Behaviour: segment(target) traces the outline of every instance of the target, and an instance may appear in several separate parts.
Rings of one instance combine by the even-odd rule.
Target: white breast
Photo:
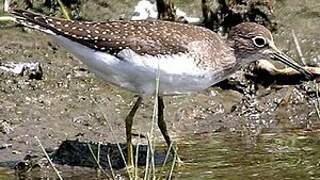
[[[194,59],[190,54],[178,54],[170,56],[166,55],[153,56],[147,55],[142,56],[129,49],[122,50],[117,56],[115,56],[102,52],[91,49],[76,42],[74,42],[62,36],[53,36],[55,40],[61,44],[73,54],[86,64],[92,72],[107,82],[142,95],[151,95],[155,93],[156,81],[157,73],[159,68],[160,80],[159,94],[164,95],[184,94],[205,89],[221,80],[216,75],[223,70],[218,68],[213,71],[205,70],[200,68],[195,64]]]

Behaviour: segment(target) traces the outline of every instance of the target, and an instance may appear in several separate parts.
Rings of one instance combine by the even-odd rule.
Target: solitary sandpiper
[[[126,119],[126,131],[128,151],[128,164],[132,166],[132,149],[131,134],[133,118],[142,101],[143,96],[155,95],[157,83],[155,79],[159,78],[158,99],[158,125],[169,147],[171,143],[163,116],[164,105],[162,96],[185,94],[203,90],[227,78],[233,73],[238,70],[241,65],[265,58],[277,60],[297,70],[307,77],[312,75],[279,50],[274,44],[271,32],[264,27],[255,23],[242,23],[234,27],[230,32],[228,37],[225,41],[215,33],[205,28],[181,23],[154,20],[146,21],[134,21],[116,20],[88,22],[75,21],[55,18],[37,14],[27,11],[15,9],[10,11],[16,22],[31,28],[44,32],[85,63],[91,71],[108,83],[115,85],[136,93],[139,97]]]

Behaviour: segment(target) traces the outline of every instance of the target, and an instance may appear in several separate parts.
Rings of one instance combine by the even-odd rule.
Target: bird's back
[[[94,49],[115,55],[123,49],[129,48],[142,55],[144,54],[155,55],[168,55],[180,53],[193,53],[200,58],[204,58],[219,61],[216,57],[228,48],[217,34],[205,28],[182,23],[154,20],[130,21],[120,20],[98,21],[83,21],[85,22],[55,18],[33,13],[28,11],[17,9],[15,9],[11,12],[16,16],[17,21],[32,28],[49,30],[56,34],[64,36],[77,42]],[[210,54],[205,54],[205,52],[210,52]]]
[[[159,68],[163,71],[162,76],[167,76],[162,80],[163,88],[167,83],[166,93],[171,94],[170,89],[176,93],[183,93],[184,89],[189,92],[203,89],[225,78],[225,72],[233,68],[236,62],[231,50],[216,33],[204,28],[181,23],[162,21],[130,21],[116,20],[88,22],[73,21],[45,16],[22,10],[13,10],[11,13],[15,16],[16,21],[29,27],[41,30],[54,36],[55,39],[62,42],[66,48],[82,59],[86,59],[86,64],[97,69],[101,68],[96,74],[103,73],[109,68],[101,64],[90,61],[105,56],[104,59],[108,59],[124,61],[130,61],[131,64],[113,64],[109,72],[104,74],[103,78],[107,81],[126,88],[133,91],[146,88],[140,88],[146,80],[139,80],[150,76],[153,84],[155,79],[154,73],[161,60]],[[85,50],[78,45],[80,45],[96,51],[95,55],[81,52]],[[116,72],[111,72],[119,66],[123,67]],[[110,80],[114,73],[118,73],[115,78]],[[128,83],[127,81],[138,81],[133,84]],[[143,69],[132,69],[139,66]],[[109,61],[108,66],[115,62]],[[178,81],[184,81],[179,85]],[[119,75],[126,76],[119,78]],[[121,84],[116,82],[121,80]],[[187,87],[191,83],[192,87]],[[91,58],[95,56],[98,58]]]

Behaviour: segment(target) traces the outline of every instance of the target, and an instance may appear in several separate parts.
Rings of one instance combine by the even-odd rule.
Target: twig
[[[305,57],[304,59],[303,54],[298,40],[294,30],[292,28],[292,32],[291,30],[293,38],[296,48],[297,51],[300,59],[303,65],[306,66]]]
[[[259,60],[258,64],[255,66],[255,70],[256,74],[264,74],[268,75],[268,78],[271,78],[276,80],[275,84],[300,84],[302,79],[305,79],[305,76],[296,70],[290,67],[288,67],[283,69],[279,69],[274,66],[270,61],[264,60]],[[312,73],[317,82],[320,81],[320,68],[318,67],[313,67],[305,66],[304,68],[311,73]],[[296,78],[291,78],[289,82],[288,79],[289,77],[294,77]]]
[[[13,17],[9,16],[1,16],[0,18],[0,22],[10,21],[14,21],[15,19]]]
[[[53,169],[60,180],[64,180],[63,179],[59,172],[54,165],[46,151],[41,142],[37,136],[35,136],[35,138],[37,141],[42,150],[46,157],[49,163]]]
[[[61,0],[57,0],[57,1],[61,8],[63,14],[66,19],[71,20],[71,18],[69,14],[69,12],[66,7]]]

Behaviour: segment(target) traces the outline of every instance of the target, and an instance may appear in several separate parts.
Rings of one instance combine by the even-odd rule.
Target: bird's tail
[[[13,17],[15,22],[17,23],[33,29],[34,29],[50,34],[55,34],[56,29],[51,26],[50,25],[50,19],[52,22],[52,18],[49,18],[43,15],[34,13],[29,11],[18,9],[10,9],[9,12],[12,16]]]

